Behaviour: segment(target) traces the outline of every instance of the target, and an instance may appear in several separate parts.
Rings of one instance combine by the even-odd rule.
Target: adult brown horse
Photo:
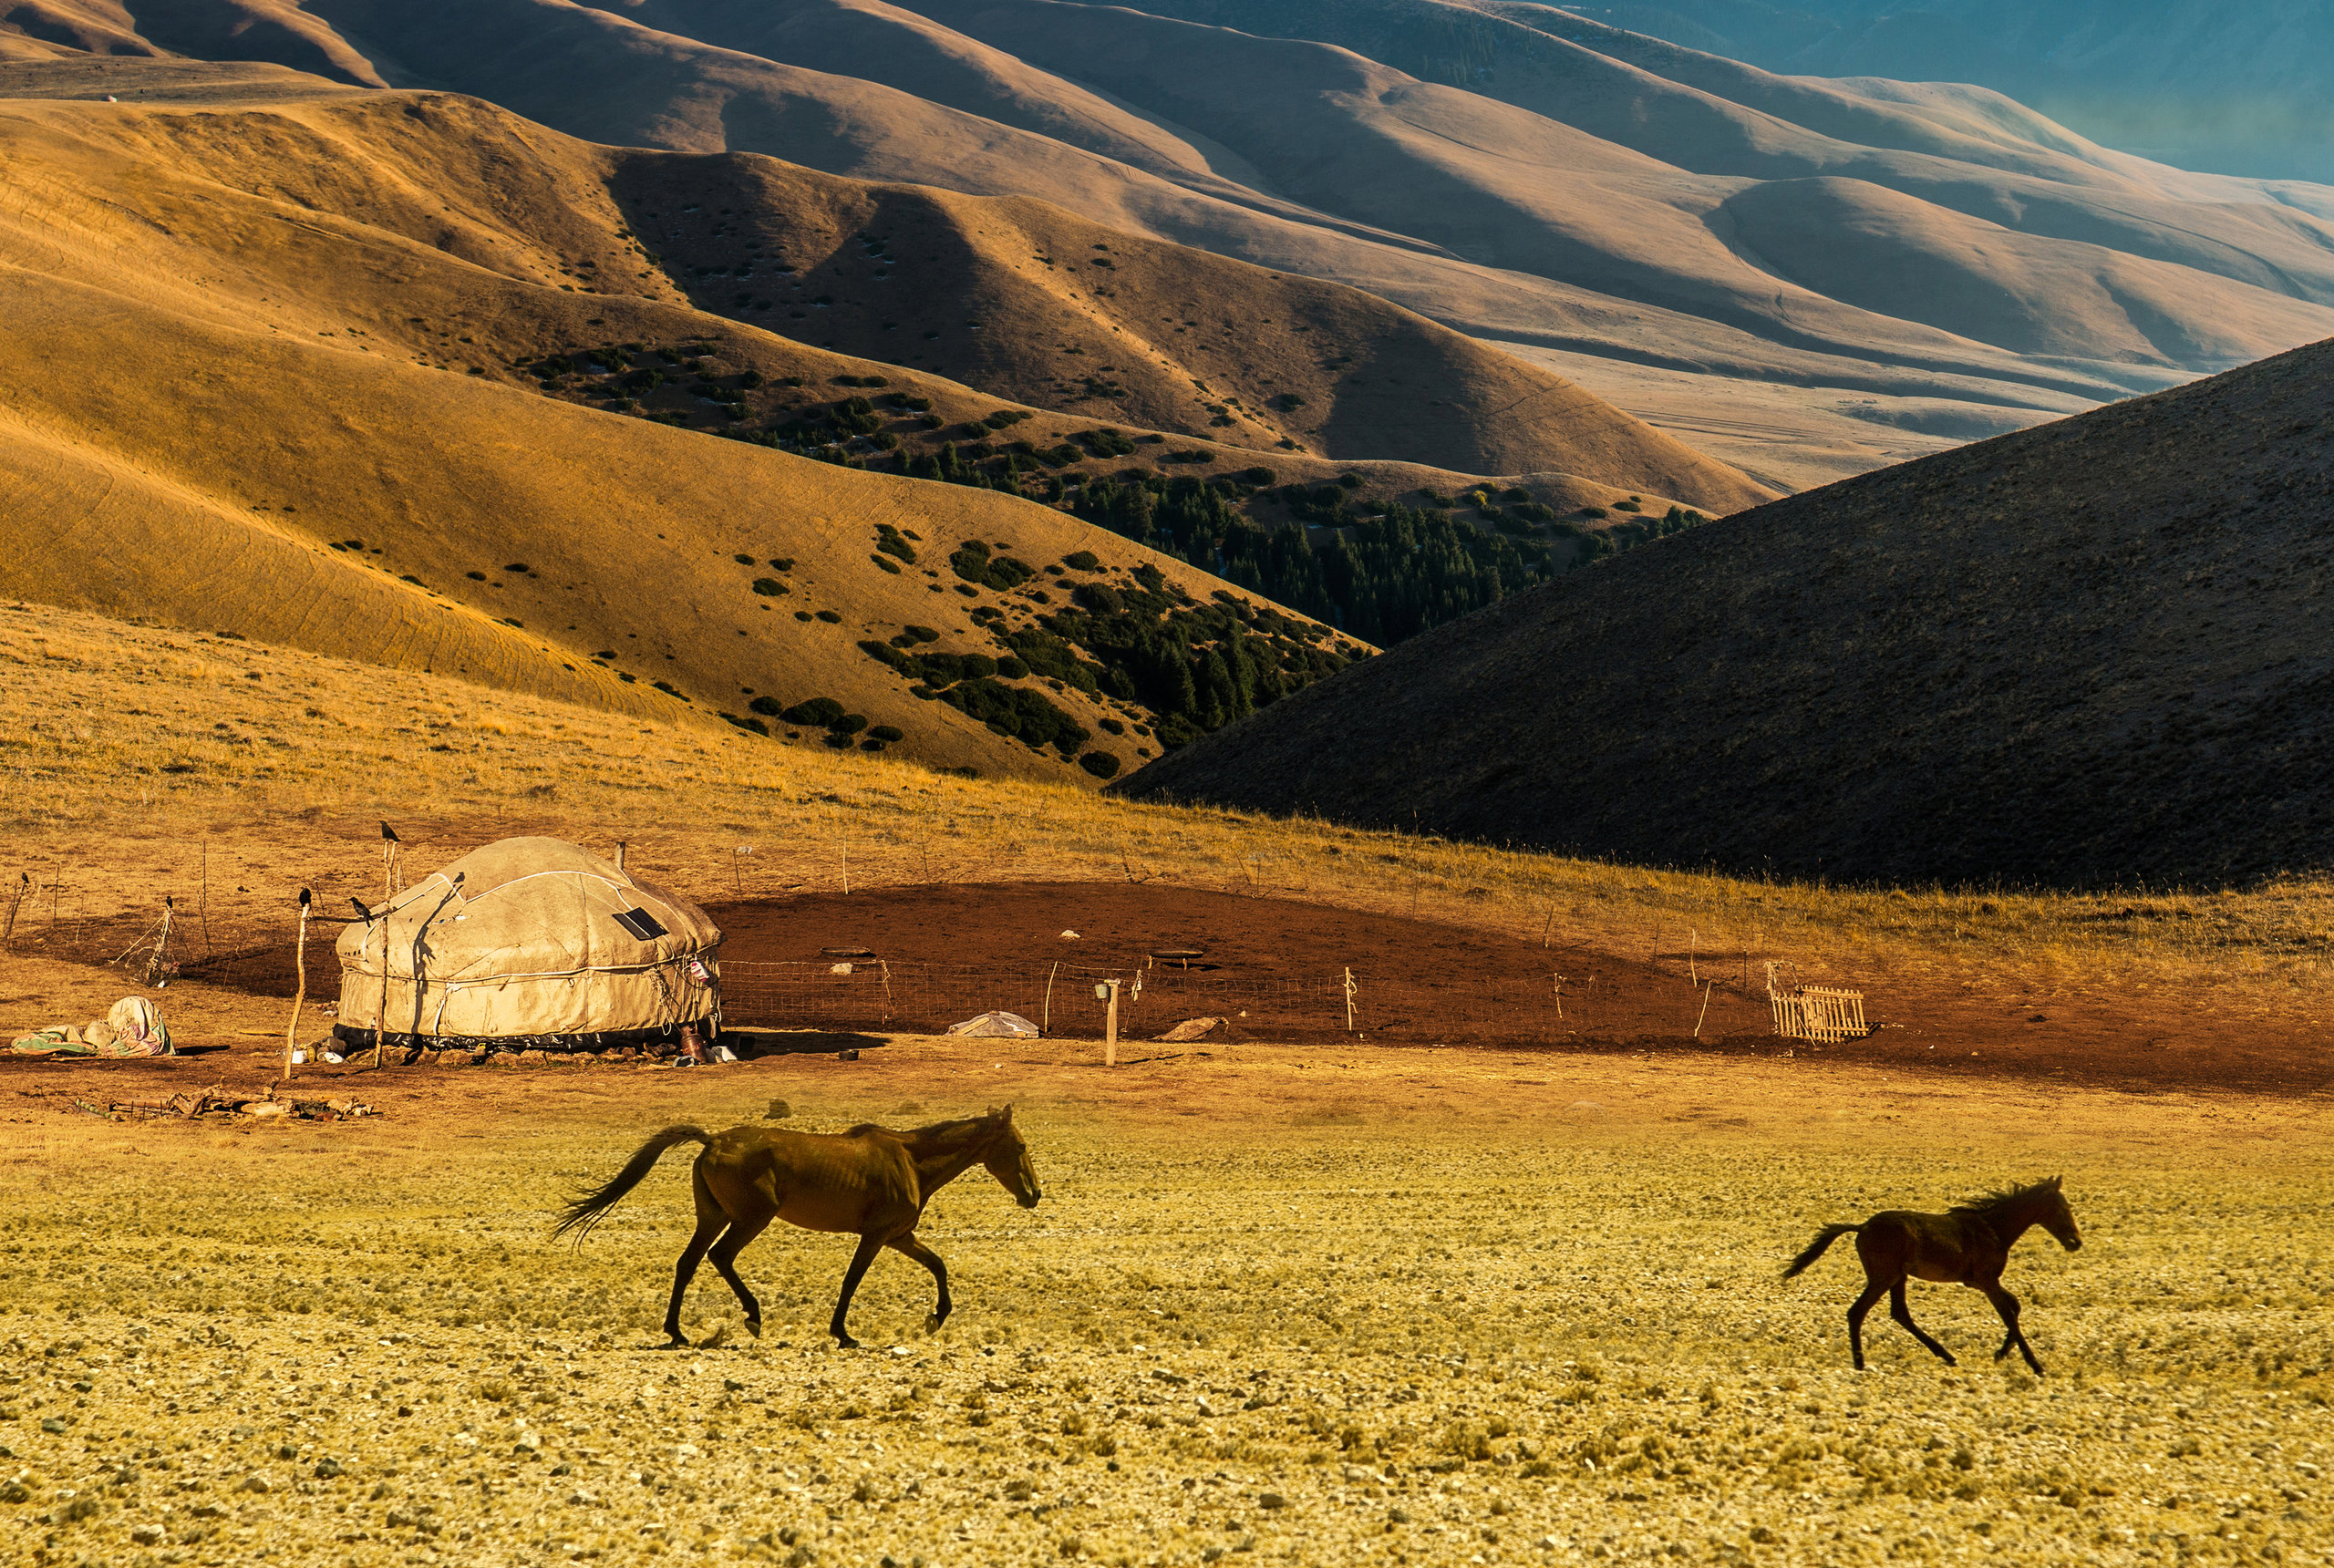
[[[839,1135],[811,1135],[749,1124],[713,1135],[695,1126],[671,1126],[647,1140],[609,1183],[566,1204],[553,1235],[576,1232],[578,1242],[646,1175],[665,1150],[691,1140],[705,1145],[692,1169],[697,1227],[677,1264],[666,1329],[673,1346],[686,1346],[679,1321],[685,1292],[707,1253],[742,1305],[750,1333],[760,1336],[759,1304],[735,1271],[735,1258],[776,1218],[814,1232],[855,1233],[861,1238],[842,1285],[830,1330],[842,1349],[858,1346],[845,1326],[852,1295],[878,1252],[887,1246],[926,1266],[937,1284],[937,1304],[925,1326],[936,1331],[953,1310],[945,1263],[913,1234],[933,1193],[976,1164],[981,1164],[1028,1210],[1042,1197],[1009,1104],[983,1115],[904,1131],[862,1123]]]
[[[1908,1308],[1905,1287],[1907,1277],[1967,1285],[1985,1294],[2004,1322],[2008,1333],[1994,1359],[2001,1360],[2014,1345],[2036,1374],[2044,1371],[2019,1327],[2019,1299],[1999,1283],[2010,1249],[2029,1228],[2040,1224],[2071,1253],[2083,1244],[2074,1218],[2061,1191],[2061,1178],[2054,1178],[1982,1197],[1941,1214],[1902,1211],[1881,1212],[1861,1224],[1827,1224],[1783,1272],[1786,1281],[1806,1270],[1841,1234],[1857,1234],[1856,1249],[1866,1274],[1865,1289],[1846,1312],[1854,1367],[1864,1368],[1861,1330],[1865,1315],[1884,1293],[1891,1296],[1892,1316],[1924,1346],[1951,1367],[1957,1358],[1916,1324]]]

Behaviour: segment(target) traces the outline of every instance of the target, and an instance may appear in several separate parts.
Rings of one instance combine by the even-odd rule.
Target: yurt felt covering
[[[461,857],[373,909],[373,919],[346,926],[336,946],[343,970],[336,1035],[368,1043],[377,1026],[393,1042],[524,1040],[535,1044],[662,1035],[719,1017],[718,929],[703,911],[575,845],[547,837],[501,840]]]

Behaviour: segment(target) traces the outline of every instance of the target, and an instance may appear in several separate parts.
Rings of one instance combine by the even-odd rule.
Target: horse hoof
[[[838,1335],[837,1339],[837,1349],[855,1349],[860,1347],[860,1342],[845,1335]]]
[[[937,1333],[945,1320],[939,1315],[935,1314],[928,1315],[924,1326],[924,1331],[927,1335]]]
[[[759,1319],[747,1320],[746,1326],[750,1336],[757,1340],[761,1336],[762,1328]]]

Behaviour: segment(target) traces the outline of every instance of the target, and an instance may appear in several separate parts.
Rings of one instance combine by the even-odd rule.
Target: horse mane
[[[856,1124],[847,1129],[845,1136],[854,1136],[873,1132],[879,1132],[904,1142],[924,1143],[929,1141],[949,1142],[953,1140],[954,1135],[969,1130],[988,1121],[988,1117],[976,1116],[941,1121],[916,1129],[899,1130],[871,1122]]]
[[[1953,1205],[1949,1212],[1974,1214],[1989,1219],[2012,1207],[2049,1191],[2051,1184],[2047,1179],[2021,1185],[2000,1188]]]

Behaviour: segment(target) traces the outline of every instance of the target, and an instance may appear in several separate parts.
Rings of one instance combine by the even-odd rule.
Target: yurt
[[[377,1028],[388,1047],[581,1049],[629,1046],[670,1051],[687,1025],[718,1026],[718,929],[703,911],[577,846],[550,838],[522,837],[496,841],[451,862],[346,926],[336,945],[343,974],[336,1032],[344,1051],[372,1047]]]

